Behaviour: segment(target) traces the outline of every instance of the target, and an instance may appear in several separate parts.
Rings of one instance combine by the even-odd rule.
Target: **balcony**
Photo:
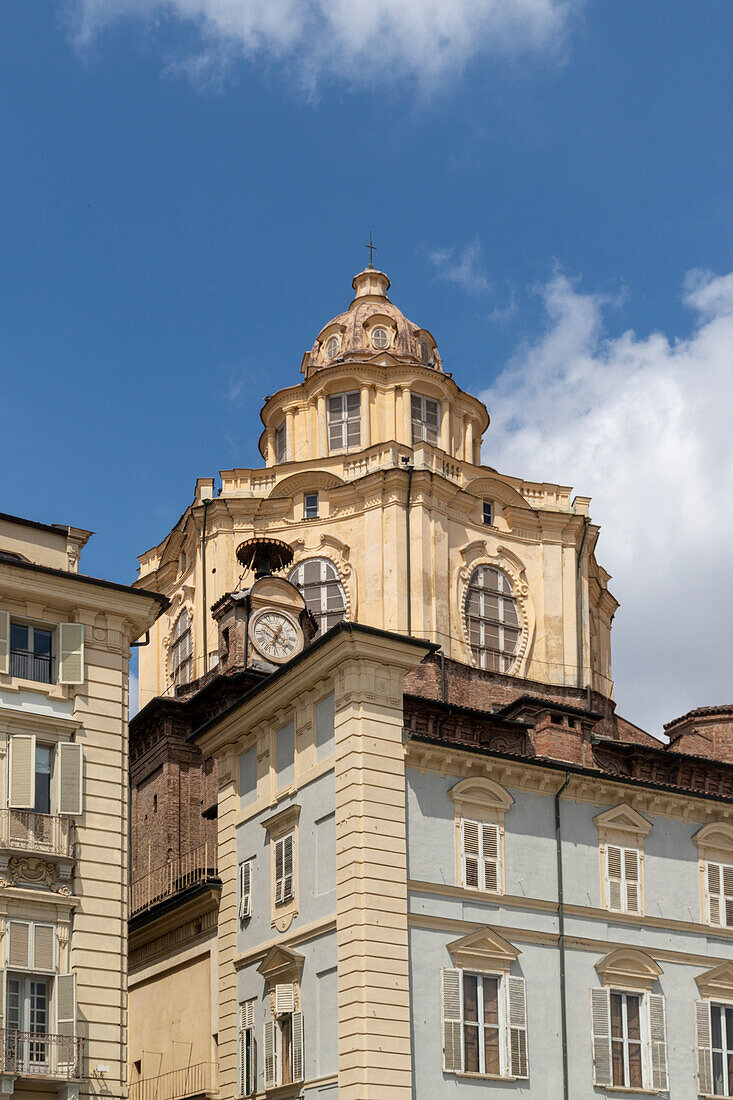
[[[0,1028],[0,1073],[16,1077],[36,1079],[53,1079],[59,1081],[76,1081],[82,1078],[84,1039],[56,1034],[39,1034]]]
[[[10,650],[10,676],[50,684],[52,680],[52,655],[37,654],[28,650],[14,649]]]
[[[216,1096],[218,1093],[216,1065],[211,1063],[199,1063],[163,1074],[156,1077],[144,1078],[130,1084],[129,1091],[129,1100],[180,1100],[200,1096]]]
[[[200,884],[217,880],[218,876],[216,845],[206,843],[184,855],[169,861],[164,865],[150,871],[131,882],[129,906],[131,917],[183,891]]]
[[[70,819],[63,815],[47,815],[24,809],[5,808],[0,810],[0,849],[36,853],[73,859],[73,831]]]

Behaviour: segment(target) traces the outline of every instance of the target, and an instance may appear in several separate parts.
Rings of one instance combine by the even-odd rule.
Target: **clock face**
[[[283,612],[263,610],[257,613],[253,618],[250,629],[253,641],[258,650],[270,661],[283,664],[302,649],[302,633],[296,622]]]

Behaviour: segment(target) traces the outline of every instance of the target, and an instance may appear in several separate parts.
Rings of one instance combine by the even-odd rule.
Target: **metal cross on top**
[[[374,246],[372,242],[372,235],[370,230],[370,239],[369,244],[364,247],[369,249],[370,253],[370,257],[369,266],[373,266],[373,251],[377,250],[377,246]]]

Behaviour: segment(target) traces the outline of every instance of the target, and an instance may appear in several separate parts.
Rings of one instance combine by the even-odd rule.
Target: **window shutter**
[[[55,926],[46,924],[33,924],[33,968],[37,970],[52,971],[55,965],[55,939],[56,931]]]
[[[243,920],[251,917],[251,860],[246,860],[240,866],[240,898],[239,917]]]
[[[56,978],[57,1008],[57,1020],[58,1034],[72,1039],[76,1033],[76,974],[72,973],[60,975]]]
[[[59,683],[64,684],[84,684],[84,625],[79,623],[61,623],[58,628],[59,646]]]
[[[640,912],[641,906],[640,873],[640,855],[637,849],[625,848],[624,853],[624,870],[626,894],[626,910],[631,913]]]
[[[29,953],[30,949],[29,937],[30,927],[28,923],[17,921],[9,921],[9,939],[8,962],[9,967],[14,968],[29,969],[30,965]]]
[[[303,1016],[301,1012],[294,1012],[292,1018],[292,1075],[293,1081],[301,1081],[304,1077],[304,1037]]]
[[[509,976],[507,980],[507,1013],[509,1033],[510,1070],[513,1077],[524,1078],[529,1077],[528,1066],[526,1004],[526,984],[523,978]]]
[[[479,865],[480,853],[479,826],[477,822],[463,819],[461,823],[463,878],[463,885],[469,888],[479,889]]]
[[[4,1013],[6,997],[6,972],[4,969],[0,969],[0,1029],[4,1028]]]
[[[724,918],[725,925],[729,927],[733,926],[733,866],[729,865],[722,865],[722,871]]]
[[[276,840],[274,848],[274,892],[276,905],[283,901],[283,844],[282,840]]]
[[[237,1097],[243,1097],[247,1095],[247,1053],[246,1049],[247,1039],[247,1031],[243,1026],[241,1020],[241,1005],[240,1007],[240,1023],[238,1035],[238,1078]]]
[[[709,1001],[696,1001],[695,1006],[696,1046],[698,1078],[698,1089],[699,1093],[707,1096],[713,1092],[712,1053],[710,1007]]]
[[[720,865],[715,863],[708,862],[706,879],[707,883],[708,909],[709,920],[711,924],[720,925],[722,920],[721,905],[721,882]]]
[[[295,1009],[295,1004],[294,987],[293,983],[286,983],[275,985],[275,1016],[293,1013]]]
[[[665,999],[663,995],[649,994],[648,999],[649,1021],[649,1030],[651,1049],[652,1088],[665,1092],[668,1088],[667,1048],[666,1036]]]
[[[277,1087],[277,1057],[275,1027],[276,1027],[275,1021],[271,1020],[265,1022],[263,1036],[264,1064],[264,1079],[265,1089]]]
[[[491,891],[499,891],[500,887],[499,840],[499,825],[483,823],[481,831],[482,835],[483,858],[484,868],[484,889]]]
[[[622,910],[622,888],[623,862],[622,849],[618,846],[606,844],[607,882],[607,904],[609,909]]]
[[[58,810],[60,814],[78,815],[82,814],[83,792],[83,752],[81,744],[70,742],[63,742],[58,744],[56,761],[58,780]]]
[[[0,673],[9,674],[10,633],[10,616],[8,611],[0,611]]]
[[[238,1096],[248,1096],[254,1093],[256,1084],[255,1077],[254,1010],[254,1001],[250,1000],[239,1005],[239,1027]]]
[[[283,899],[288,900],[294,896],[294,882],[295,842],[294,835],[290,834],[283,839],[284,851],[283,868],[284,872],[283,893]]]
[[[441,1010],[443,1030],[443,1069],[447,1072],[463,1072],[462,1009],[462,973],[459,969],[445,968],[441,972]]]
[[[35,736],[15,734],[10,737],[9,762],[9,806],[13,808],[31,809],[34,805],[35,799]]]
[[[593,988],[591,992],[591,1010],[593,1061],[593,1075],[594,1085],[612,1085],[611,1041],[610,1026],[610,990],[603,988]]]

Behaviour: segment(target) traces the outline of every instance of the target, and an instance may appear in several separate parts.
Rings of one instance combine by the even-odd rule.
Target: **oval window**
[[[337,336],[331,336],[327,342],[326,347],[326,355],[328,359],[332,359],[336,357],[339,350],[339,340]]]
[[[507,672],[511,668],[518,646],[521,633],[521,622],[510,578],[502,571],[492,566],[480,565],[472,572],[466,593],[465,608],[465,625],[473,656],[478,667],[497,672]]]
[[[420,355],[422,362],[426,365],[430,365],[432,357],[431,354],[431,350],[427,342],[421,340],[420,345]]]
[[[384,349],[388,347],[389,343],[389,335],[387,331],[384,327],[376,327],[372,330],[371,337],[373,346],[378,349]]]

